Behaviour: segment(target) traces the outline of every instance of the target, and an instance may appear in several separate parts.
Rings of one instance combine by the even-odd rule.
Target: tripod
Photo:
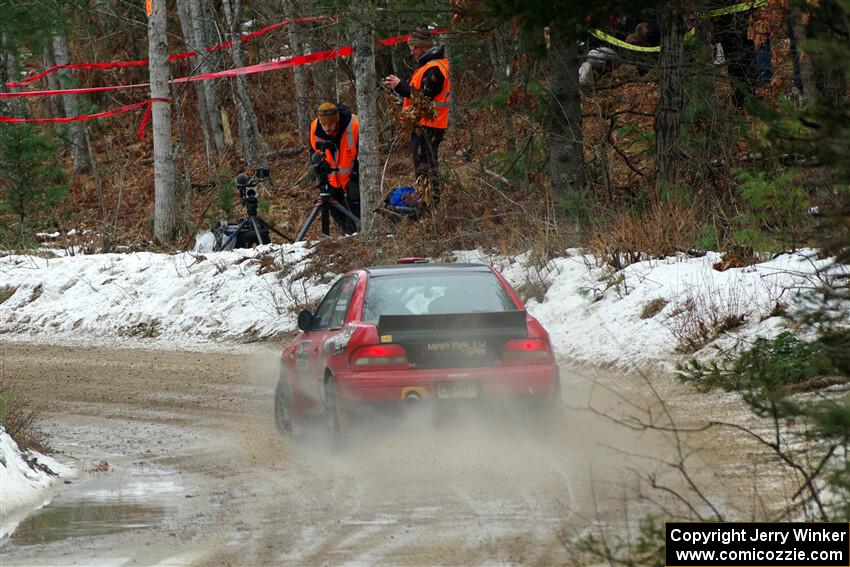
[[[295,242],[257,215],[258,203],[258,196],[256,186],[256,180],[268,177],[268,170],[258,170],[258,173],[251,177],[241,174],[236,178],[236,184],[243,202],[249,215],[241,220],[225,241],[214,247],[214,251],[230,250],[237,246],[242,248],[249,247],[254,243],[258,245],[270,243],[269,232],[271,231],[290,243]],[[239,236],[245,227],[246,231],[254,231],[240,241]]]
[[[326,180],[319,187],[320,192],[318,197],[314,203],[308,217],[296,236],[294,242],[301,241],[308,231],[318,214],[321,213],[321,223],[322,234],[329,235],[330,218],[330,211],[332,207],[354,222],[356,228],[359,230],[361,225],[360,220],[349,210],[340,204],[336,199],[331,196],[329,185]]]

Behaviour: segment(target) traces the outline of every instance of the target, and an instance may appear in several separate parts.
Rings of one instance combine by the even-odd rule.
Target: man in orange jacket
[[[359,120],[344,104],[339,103],[325,102],[320,105],[318,112],[310,127],[310,153],[320,153],[332,170],[327,179],[331,190],[331,196],[343,206],[347,208],[359,219],[360,215],[358,146],[359,140]],[[341,212],[331,207],[330,212],[335,222],[345,234],[351,234],[357,231],[353,221]],[[317,146],[317,142],[330,142],[333,146],[320,150]]]
[[[404,98],[404,107],[410,106],[411,89],[415,88],[434,101],[437,113],[435,119],[429,120],[423,117],[417,123],[412,132],[411,145],[414,169],[417,176],[428,175],[431,181],[432,199],[435,205],[439,201],[441,185],[438,161],[438,148],[444,137],[448,124],[448,116],[451,97],[451,88],[449,74],[449,64],[445,54],[445,47],[436,44],[429,30],[421,29],[412,33],[408,41],[408,45],[411,55],[416,59],[418,66],[409,83],[401,80],[396,75],[389,75],[383,79],[383,83]]]

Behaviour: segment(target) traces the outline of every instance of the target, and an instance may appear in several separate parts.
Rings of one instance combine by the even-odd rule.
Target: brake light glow
[[[381,345],[371,345],[363,346],[355,350],[350,357],[350,363],[354,368],[371,367],[379,367],[398,366],[407,367],[408,362],[405,347],[395,344],[383,344]]]
[[[548,359],[550,355],[550,349],[547,341],[537,338],[530,338],[526,339],[515,339],[506,341],[503,350],[503,362],[508,363],[525,363],[535,361],[544,361]]]

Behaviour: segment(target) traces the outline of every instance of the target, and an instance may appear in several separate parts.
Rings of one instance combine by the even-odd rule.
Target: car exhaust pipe
[[[420,403],[422,399],[418,392],[410,391],[405,395],[404,400],[407,404],[412,406]]]
[[[401,393],[401,399],[408,405],[413,406],[418,404],[425,399],[425,389],[422,387],[415,386],[417,387],[403,387]]]

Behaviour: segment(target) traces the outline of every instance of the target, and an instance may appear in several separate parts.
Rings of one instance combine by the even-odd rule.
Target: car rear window
[[[404,315],[493,312],[516,310],[516,307],[496,277],[490,272],[462,273],[431,272],[427,273],[380,276],[372,276],[368,282],[362,320],[376,324],[381,315]]]

